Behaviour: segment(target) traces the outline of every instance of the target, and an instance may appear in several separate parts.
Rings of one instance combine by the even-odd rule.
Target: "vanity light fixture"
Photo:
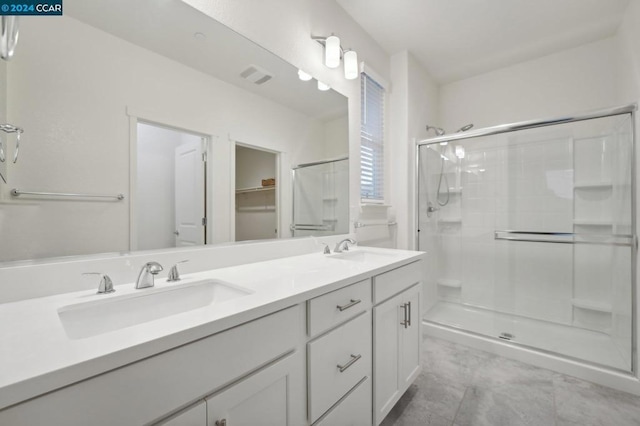
[[[349,50],[344,53],[344,71],[345,79],[350,80],[358,78],[359,74],[357,53],[353,50]]]
[[[331,88],[330,87],[329,85],[318,80],[317,85],[318,90],[323,91],[327,91]]]
[[[336,68],[340,66],[341,53],[340,38],[334,35],[331,35],[325,39],[325,65],[329,68]]]
[[[310,81],[312,78],[313,77],[309,74],[300,69],[298,71],[298,76],[300,80],[305,81]]]
[[[312,38],[324,46],[324,64],[329,68],[339,68],[341,59],[344,59],[344,74],[345,78],[350,80],[358,78],[359,72],[357,53],[353,50],[344,50],[340,44],[340,38],[333,34],[327,37],[312,36]]]

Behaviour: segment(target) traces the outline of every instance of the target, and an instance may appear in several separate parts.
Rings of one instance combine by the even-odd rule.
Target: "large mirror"
[[[97,253],[153,249],[312,234],[320,235],[348,232],[348,161],[341,160],[348,154],[347,98],[333,90],[319,91],[315,80],[301,81],[296,68],[179,0],[65,0],[63,17],[21,17],[19,41],[11,61],[0,61],[1,122],[23,128],[17,163],[7,163],[6,182],[0,182],[0,262]],[[2,133],[6,157],[14,158],[14,135]],[[294,202],[300,210],[308,205],[312,213],[302,215],[306,223],[295,223]],[[303,169],[312,177],[296,180],[305,187],[294,188],[293,170]]]

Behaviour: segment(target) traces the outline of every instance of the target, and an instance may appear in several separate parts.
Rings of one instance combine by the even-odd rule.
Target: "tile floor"
[[[461,345],[425,336],[422,357],[423,372],[383,421],[382,426],[597,426],[640,426],[640,397],[629,394]]]

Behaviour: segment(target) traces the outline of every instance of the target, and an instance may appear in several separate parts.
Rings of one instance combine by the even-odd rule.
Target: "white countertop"
[[[367,259],[347,260],[316,253],[189,274],[176,283],[167,283],[165,279],[156,278],[156,288],[183,285],[205,279],[216,279],[250,290],[251,294],[227,301],[133,326],[81,339],[69,339],[58,316],[58,308],[72,304],[147,291],[147,289],[135,290],[133,283],[117,285],[115,293],[97,295],[94,290],[69,293],[4,304],[0,304],[0,334],[2,341],[0,348],[0,410],[7,407],[45,393],[185,344],[304,301],[368,277],[423,258],[423,252],[372,248],[352,248],[351,250],[385,255]]]

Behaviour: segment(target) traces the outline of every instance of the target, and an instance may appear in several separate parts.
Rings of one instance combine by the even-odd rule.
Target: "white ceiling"
[[[623,17],[630,0],[337,0],[347,13],[391,55],[406,50],[412,53],[439,83],[447,83],[560,51],[614,35]]]

